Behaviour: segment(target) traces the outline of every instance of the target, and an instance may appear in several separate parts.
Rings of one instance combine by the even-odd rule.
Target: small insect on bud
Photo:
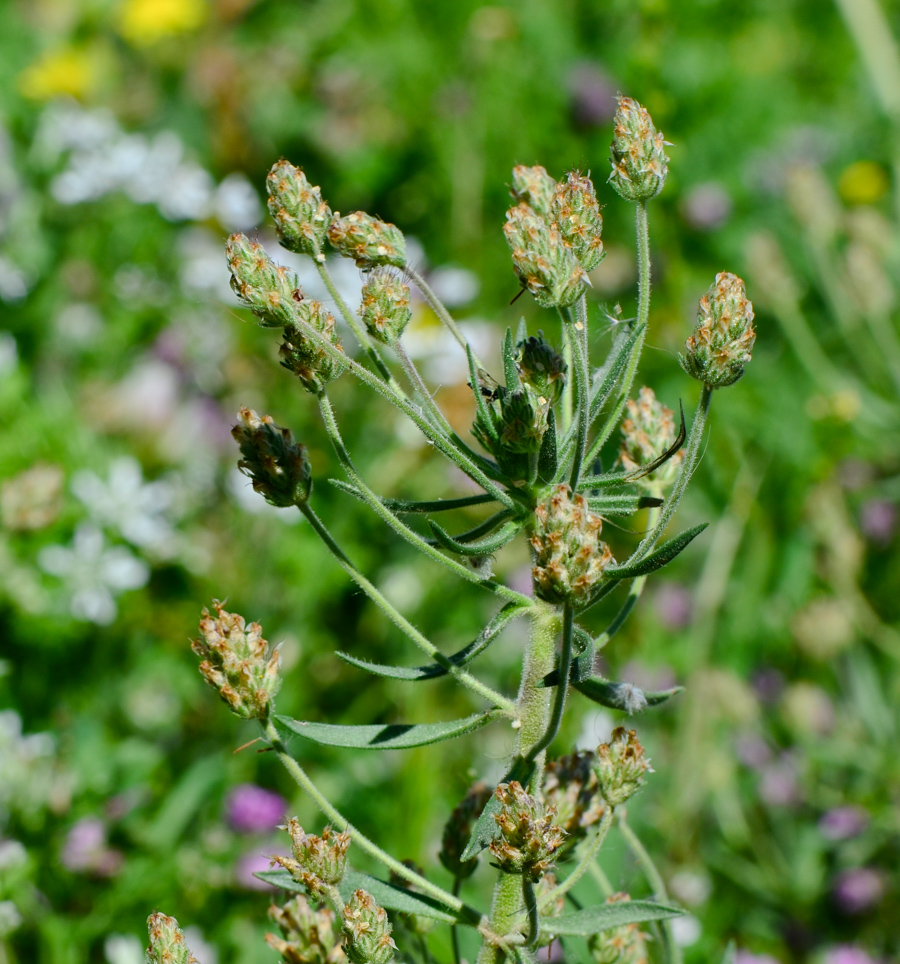
[[[360,889],[355,891],[345,905],[342,915],[342,928],[345,939],[345,952],[352,964],[387,964],[392,960],[396,945],[391,936],[392,928],[385,910],[377,904],[367,891]]]
[[[282,158],[271,169],[267,177],[268,208],[275,222],[282,245],[290,251],[315,256],[320,254],[333,216],[329,207],[323,199],[319,186],[311,186],[303,171]]]
[[[551,207],[551,218],[558,227],[563,239],[570,247],[584,270],[588,272],[598,266],[604,257],[603,245],[601,240],[602,218],[594,187],[590,179],[576,172],[570,172],[565,182],[556,185]]]
[[[346,960],[339,936],[336,932],[334,912],[326,905],[315,910],[305,895],[299,894],[280,907],[273,904],[269,909],[269,916],[281,930],[282,938],[268,932],[265,936],[266,942],[281,955],[286,964],[342,964]]]
[[[242,408],[238,414],[239,423],[232,428],[232,436],[239,444],[242,457],[237,466],[252,482],[253,489],[263,495],[270,504],[281,507],[298,505],[308,500],[312,484],[311,473],[306,447],[296,442],[288,429],[276,426],[270,416],[259,417],[252,409]]]
[[[665,153],[666,142],[661,132],[657,131],[647,110],[632,98],[619,96],[614,125],[614,136],[611,146],[611,156],[612,170],[609,181],[620,196],[629,201],[644,202],[656,197],[662,190],[667,175],[669,159]]]
[[[587,835],[587,828],[599,821],[605,809],[594,767],[597,759],[592,751],[581,751],[548,762],[545,773],[543,793],[545,801],[557,811],[556,822],[566,833],[565,850],[569,850]]]
[[[679,356],[679,361],[686,372],[712,389],[729,386],[743,376],[745,366],[751,359],[756,336],[753,326],[754,315],[752,303],[747,299],[743,280],[730,272],[718,273],[714,283],[699,302],[697,323],[691,336],[687,339],[684,354]]]
[[[231,274],[231,287],[243,305],[251,309],[263,327],[281,327],[292,322],[295,316],[295,293],[298,288],[297,276],[287,268],[274,262],[259,243],[250,241],[245,235],[238,233],[230,236],[225,245],[227,263]]]
[[[576,604],[587,601],[593,588],[602,577],[604,570],[615,562],[609,546],[600,540],[602,525],[601,517],[589,511],[586,500],[579,494],[572,495],[568,485],[560,484],[554,488],[549,497],[535,508],[535,532],[531,540],[535,564],[532,571],[536,595],[549,602],[559,603],[568,601]]]
[[[292,840],[292,858],[277,856],[271,858],[290,872],[294,879],[306,886],[311,893],[318,895],[326,888],[336,886],[344,877],[347,861],[347,853],[351,840],[350,833],[334,833],[330,827],[324,828],[321,837],[306,833],[296,818],[290,818],[286,828]]]
[[[640,389],[638,401],[629,399],[627,403],[628,416],[621,425],[622,441],[619,458],[626,472],[636,472],[644,465],[649,465],[663,456],[674,444],[677,436],[673,411],[660,403],[651,388],[645,386]],[[675,480],[684,455],[682,450],[672,456],[659,468],[635,480],[635,484],[655,493],[661,493]]]
[[[545,218],[549,217],[554,194],[558,183],[551,177],[543,166],[538,165],[531,167],[522,165],[518,165],[513,168],[512,177],[512,196],[519,202],[524,203],[534,210],[536,214]]]
[[[400,230],[394,225],[375,218],[363,212],[355,212],[343,217],[336,215],[328,230],[328,238],[335,249],[344,256],[353,258],[357,266],[363,269],[369,269],[382,265],[392,265],[399,268],[404,267],[406,258],[405,238]]]
[[[613,807],[623,804],[644,785],[644,773],[653,772],[644,750],[634,730],[627,730],[623,727],[618,727],[613,730],[609,743],[602,744],[598,747],[595,768],[601,792],[606,801]]]
[[[200,964],[189,949],[176,919],[158,912],[150,915],[147,921],[149,936],[149,946],[146,952],[146,964]]]
[[[461,859],[466,848],[475,823],[493,794],[483,782],[478,782],[471,787],[461,802],[454,808],[444,828],[439,858],[444,867],[458,879],[464,879],[470,876],[476,869],[478,862],[477,856],[465,861]]]
[[[518,343],[516,347],[516,358],[519,375],[523,382],[528,385],[547,403],[552,407],[560,399],[566,383],[567,365],[561,353],[544,339],[543,332],[539,331],[537,336],[532,336]]]
[[[641,931],[639,924],[628,924],[605,930],[589,938],[588,947],[596,964],[646,964],[648,957],[645,942],[647,935]],[[627,893],[615,893],[606,898],[606,902],[610,904],[631,900]]]
[[[573,304],[583,293],[588,282],[586,273],[556,225],[548,223],[526,204],[520,204],[508,210],[504,233],[512,254],[514,268],[522,283],[542,307],[563,307]]]
[[[282,366],[297,375],[306,390],[317,395],[323,391],[329,382],[338,377],[347,366],[344,362],[336,358],[314,337],[301,326],[305,324],[314,330],[334,349],[343,353],[341,341],[337,334],[335,319],[319,301],[305,299],[298,290],[299,301],[295,302],[297,320],[286,326],[283,333],[284,337],[279,352]]]
[[[368,277],[362,289],[362,302],[359,309],[359,313],[371,337],[384,344],[392,345],[397,343],[411,318],[409,287],[389,268],[380,268],[373,271]]]
[[[246,627],[243,616],[226,612],[219,600],[214,600],[216,619],[204,607],[199,626],[202,637],[192,641],[192,650],[204,659],[199,668],[208,683],[215,688],[236,715],[246,719],[264,719],[268,716],[272,699],[280,687],[278,646],[269,652],[268,642],[262,637],[262,627],[255,622]]]
[[[552,866],[554,855],[564,842],[565,832],[554,824],[555,810],[530,794],[516,781],[497,786],[495,794],[502,806],[494,818],[500,831],[500,838],[491,842],[490,849],[500,868],[507,873],[525,875],[533,882],[537,882]]]

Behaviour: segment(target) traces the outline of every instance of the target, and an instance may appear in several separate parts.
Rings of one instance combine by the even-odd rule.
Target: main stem
[[[525,656],[523,673],[517,703],[519,725],[516,758],[526,758],[545,736],[551,719],[551,688],[540,687],[541,680],[555,668],[556,641],[562,628],[561,612],[544,604],[535,608],[530,639]],[[490,931],[500,938],[510,934],[517,925],[524,906],[521,881],[518,876],[500,872],[495,886],[490,921]],[[499,964],[504,954],[503,948],[486,941],[479,952],[478,964]],[[536,764],[529,788],[533,792],[542,785],[545,753],[541,751],[535,757]]]

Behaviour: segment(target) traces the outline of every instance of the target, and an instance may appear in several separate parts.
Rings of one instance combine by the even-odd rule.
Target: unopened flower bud
[[[561,353],[544,339],[543,332],[539,331],[537,336],[532,336],[518,343],[516,360],[520,378],[551,406],[555,405],[561,396],[566,382],[567,365]]]
[[[281,243],[290,251],[315,256],[320,254],[332,219],[332,212],[322,197],[319,186],[311,186],[303,171],[282,158],[271,169],[267,177],[268,207],[276,225]]]
[[[265,941],[281,955],[286,964],[343,964],[346,959],[341,943],[340,936],[336,931],[334,912],[326,905],[315,910],[304,895],[299,894],[280,907],[273,904],[269,909],[269,916],[277,925],[282,933],[282,938],[268,932],[265,936]]]
[[[647,110],[632,98],[619,96],[614,125],[614,137],[611,146],[612,170],[609,181],[623,199],[638,202],[647,201],[657,196],[662,190],[667,174],[669,159],[665,152],[666,142],[661,132],[657,131]]]
[[[297,321],[285,326],[283,342],[279,349],[281,365],[298,376],[305,388],[313,394],[320,394],[328,384],[344,371],[346,364],[329,353],[326,348],[297,322],[308,325],[336,350],[343,352],[341,341],[337,334],[335,319],[319,301],[305,299],[298,290],[299,300],[295,303]]]
[[[350,833],[334,833],[330,827],[324,828],[321,837],[306,833],[296,818],[290,818],[286,828],[292,840],[292,858],[276,856],[271,859],[289,871],[294,878],[308,888],[311,893],[318,894],[325,888],[335,886],[344,878],[347,862],[347,853],[351,840]]]
[[[691,336],[687,339],[684,354],[679,356],[680,363],[686,372],[712,389],[725,387],[734,383],[744,374],[744,367],[751,359],[756,336],[753,326],[754,315],[752,303],[747,299],[743,280],[731,273],[723,272],[717,275],[714,283],[699,302],[697,323]]]
[[[520,391],[502,393],[499,401],[500,405],[501,443],[508,452],[525,454],[539,452],[547,426],[548,404],[527,384]]]
[[[368,277],[362,289],[362,301],[358,312],[370,335],[379,342],[390,345],[396,344],[411,318],[409,287],[389,268],[380,268],[372,272]]]
[[[461,802],[454,808],[444,828],[439,858],[444,867],[457,878],[465,879],[475,871],[478,861],[477,856],[465,861],[461,860],[468,843],[475,823],[493,794],[484,782],[478,782],[471,787]]]
[[[514,268],[521,281],[542,307],[563,307],[573,304],[584,292],[588,276],[555,224],[550,224],[526,204],[520,204],[507,211],[507,221],[504,227],[504,234],[511,250]]]
[[[147,921],[149,936],[149,946],[146,952],[146,964],[200,964],[189,949],[176,919],[158,912],[150,915]]]
[[[587,828],[599,821],[605,809],[594,767],[597,758],[591,750],[573,753],[548,762],[545,773],[543,791],[545,802],[556,809],[556,822],[566,833],[565,850],[569,849],[586,836]]]
[[[329,241],[343,256],[353,258],[359,268],[368,269],[381,265],[392,265],[400,268],[404,267],[406,258],[405,239],[401,231],[394,225],[375,218],[363,212],[355,212],[343,217],[336,215],[328,230]]]
[[[522,165],[518,165],[513,168],[512,177],[512,195],[517,201],[525,203],[539,215],[545,218],[549,216],[554,193],[557,183],[547,172],[543,166],[538,165],[531,167]]]
[[[621,425],[622,444],[619,459],[626,472],[634,472],[658,459],[675,443],[676,433],[673,411],[658,401],[652,389],[645,386],[640,389],[638,401],[629,399],[627,403],[628,416]],[[683,450],[673,455],[659,468],[636,480],[635,484],[654,492],[660,492],[673,482],[678,473],[684,455]]]
[[[609,565],[615,563],[610,549],[600,538],[602,523],[601,517],[589,511],[586,500],[578,493],[573,496],[568,485],[560,484],[554,488],[549,497],[535,508],[535,530],[531,542],[535,558],[535,564],[532,571],[536,595],[549,602],[585,602]]]
[[[584,270],[589,272],[599,265],[605,255],[601,238],[602,218],[594,187],[590,179],[576,172],[570,172],[565,182],[557,184],[553,197],[550,217],[557,226],[564,240],[570,247]]]
[[[565,833],[554,822],[555,810],[530,794],[516,781],[497,786],[495,794],[502,806],[494,817],[500,832],[500,838],[491,842],[490,849],[500,868],[507,873],[526,875],[535,883],[552,867],[554,855],[564,841]]]
[[[232,429],[232,436],[239,443],[242,458],[237,465],[251,481],[253,489],[263,495],[270,504],[281,507],[299,505],[309,498],[312,482],[306,447],[296,442],[288,429],[276,426],[270,416],[259,417],[252,409],[242,408],[238,414],[239,423]]]
[[[648,958],[645,942],[647,935],[642,932],[639,924],[628,924],[605,930],[589,938],[588,947],[596,964],[647,964]],[[631,900],[630,896],[624,892],[610,895],[605,901],[609,904]]]
[[[219,600],[213,600],[217,618],[211,617],[209,611],[204,607],[199,626],[202,637],[192,641],[192,650],[204,659],[199,668],[208,683],[215,688],[236,715],[246,719],[265,719],[268,715],[271,701],[280,687],[278,646],[269,652],[268,642],[262,637],[262,627],[255,622],[246,627],[243,616],[226,612]]]
[[[609,743],[602,744],[598,747],[595,767],[601,792],[608,803],[614,807],[625,803],[644,783],[644,774],[653,771],[634,730],[627,730],[623,727],[618,727],[613,730]]]
[[[251,309],[263,327],[281,327],[292,322],[295,315],[295,293],[298,288],[297,276],[287,268],[274,262],[259,243],[250,241],[245,235],[238,233],[230,236],[226,242],[226,257],[231,276],[231,287],[243,305]]]
[[[391,936],[392,928],[385,910],[377,904],[367,891],[360,889],[355,891],[345,905],[342,916],[342,928],[345,938],[345,952],[352,964],[389,964],[397,947]]]

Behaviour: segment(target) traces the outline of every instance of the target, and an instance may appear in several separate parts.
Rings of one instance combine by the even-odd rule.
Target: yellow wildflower
[[[94,86],[97,79],[96,61],[86,50],[61,49],[44,54],[19,75],[19,88],[26,97],[37,100],[47,100],[55,97],[68,95],[77,98],[84,98]]]
[[[130,43],[136,46],[150,46],[165,38],[197,29],[206,18],[207,10],[204,0],[125,0],[119,11],[119,32]]]

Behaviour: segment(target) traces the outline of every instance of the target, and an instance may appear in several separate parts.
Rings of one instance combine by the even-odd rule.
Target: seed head
[[[639,924],[628,924],[604,931],[591,937],[587,943],[596,964],[647,964],[648,956],[645,942],[647,935],[641,931]],[[625,893],[616,893],[607,898],[606,903],[614,903],[631,900],[630,896]]]
[[[301,325],[308,325],[336,350],[343,352],[342,344],[337,334],[335,319],[319,301],[305,299],[299,289],[295,294],[300,298],[295,302],[296,319],[284,328],[282,344],[279,349],[281,365],[297,375],[304,387],[313,394],[320,394],[330,382],[339,376],[346,367],[345,363],[336,359],[313,337]]]
[[[502,835],[490,843],[490,850],[501,869],[508,873],[526,875],[536,883],[552,865],[554,855],[563,843],[565,836],[564,830],[554,824],[555,810],[529,794],[517,781],[497,786],[495,794],[501,805],[500,811],[493,816]]]
[[[661,132],[657,131],[647,110],[636,101],[628,97],[618,96],[618,106],[614,123],[614,136],[611,146],[611,157],[612,169],[609,181],[623,199],[638,202],[647,201],[657,196],[662,190],[667,174],[669,160],[664,150],[666,142]]]
[[[294,879],[305,885],[312,894],[320,894],[324,888],[338,885],[344,877],[347,861],[347,853],[351,840],[350,833],[334,833],[330,827],[324,828],[321,837],[306,833],[296,818],[290,818],[286,827],[292,842],[292,858],[276,856],[271,859],[290,872]]]
[[[461,802],[454,808],[444,828],[439,858],[444,867],[457,878],[464,879],[468,877],[475,871],[478,861],[477,856],[465,861],[461,859],[466,848],[475,823],[492,795],[491,790],[481,781],[471,787]]]
[[[200,964],[189,949],[176,919],[158,912],[150,915],[147,921],[149,936],[149,946],[146,952],[146,964]]]
[[[569,849],[586,836],[587,828],[599,821],[605,809],[594,767],[596,763],[596,755],[591,751],[583,751],[561,757],[548,763],[545,771],[543,795],[548,805],[553,806],[557,813],[556,822],[566,833],[565,850]]]
[[[531,540],[535,564],[532,571],[536,595],[549,602],[559,603],[569,601],[577,604],[586,601],[596,583],[602,578],[603,572],[614,560],[610,549],[600,538],[602,519],[589,511],[586,500],[579,494],[572,495],[568,485],[560,484],[554,488],[550,496],[535,509],[535,530]]]
[[[653,772],[644,750],[634,730],[626,731],[624,727],[618,727],[613,730],[609,743],[601,744],[597,750],[597,759],[595,765],[599,786],[605,800],[613,807],[623,804],[644,785],[644,773]]]
[[[370,273],[362,289],[362,301],[359,312],[369,334],[378,341],[389,345],[396,344],[411,318],[409,287],[389,268],[379,268]]]
[[[537,336],[532,336],[518,343],[516,347],[518,372],[523,382],[530,387],[551,406],[559,400],[565,387],[567,366],[562,354],[544,339],[543,332],[539,331]]]
[[[375,218],[363,212],[355,212],[343,217],[336,214],[328,230],[329,241],[343,256],[353,258],[358,266],[363,269],[370,269],[382,265],[392,265],[399,268],[404,267],[406,258],[405,239],[401,231],[394,225]]]
[[[334,912],[326,906],[315,909],[304,895],[298,894],[281,907],[273,904],[269,909],[269,916],[281,930],[282,938],[268,932],[265,936],[266,942],[281,955],[286,964],[344,964],[346,959],[339,936],[336,932]]]
[[[518,201],[527,205],[535,211],[539,216],[547,218],[550,214],[554,193],[557,187],[557,183],[547,172],[543,166],[538,165],[531,167],[517,164],[512,173],[512,196]]]
[[[391,936],[392,928],[385,910],[377,904],[367,891],[360,889],[355,891],[345,905],[342,916],[342,928],[345,939],[345,950],[351,964],[388,964],[392,959],[396,946]]]
[[[583,269],[588,272],[598,266],[604,257],[603,246],[601,238],[602,218],[594,187],[589,177],[583,176],[577,172],[570,172],[565,182],[556,185],[551,206],[551,219],[557,226],[563,239],[569,246]]]
[[[751,359],[756,336],[753,326],[754,315],[752,303],[747,299],[743,280],[730,272],[718,273],[714,283],[699,302],[697,323],[691,336],[687,339],[684,354],[679,356],[680,363],[686,372],[712,389],[725,387],[734,383],[744,374],[744,367]]]
[[[640,389],[638,401],[629,399],[627,403],[628,416],[621,425],[622,441],[619,458],[622,465],[627,472],[633,472],[661,457],[674,443],[677,436],[673,411],[658,401],[652,389],[645,386]],[[636,480],[635,484],[654,492],[660,492],[674,481],[684,456],[683,451],[679,451],[656,470]]]
[[[291,323],[295,316],[295,293],[298,289],[297,276],[287,268],[274,262],[259,243],[250,241],[244,234],[237,233],[229,236],[225,247],[227,263],[231,274],[231,287],[243,305],[251,309],[263,327],[280,327]]]
[[[252,409],[242,408],[238,414],[238,424],[233,427],[232,436],[239,444],[242,458],[237,465],[245,475],[251,479],[254,490],[263,495],[270,504],[281,507],[298,505],[308,500],[312,486],[311,473],[306,447],[296,442],[288,429],[276,426],[270,416],[266,415],[261,418]]]
[[[226,612],[219,600],[213,600],[217,618],[211,617],[209,611],[204,607],[199,626],[201,637],[192,641],[192,650],[203,659],[199,668],[208,683],[215,688],[236,715],[246,719],[267,719],[271,701],[280,687],[278,646],[269,652],[268,642],[262,637],[262,627],[255,622],[246,627],[243,616]]]
[[[320,255],[332,218],[332,213],[327,203],[323,200],[319,186],[311,186],[302,170],[282,158],[271,169],[267,177],[268,208],[275,222],[282,245],[290,251],[315,256]]]

